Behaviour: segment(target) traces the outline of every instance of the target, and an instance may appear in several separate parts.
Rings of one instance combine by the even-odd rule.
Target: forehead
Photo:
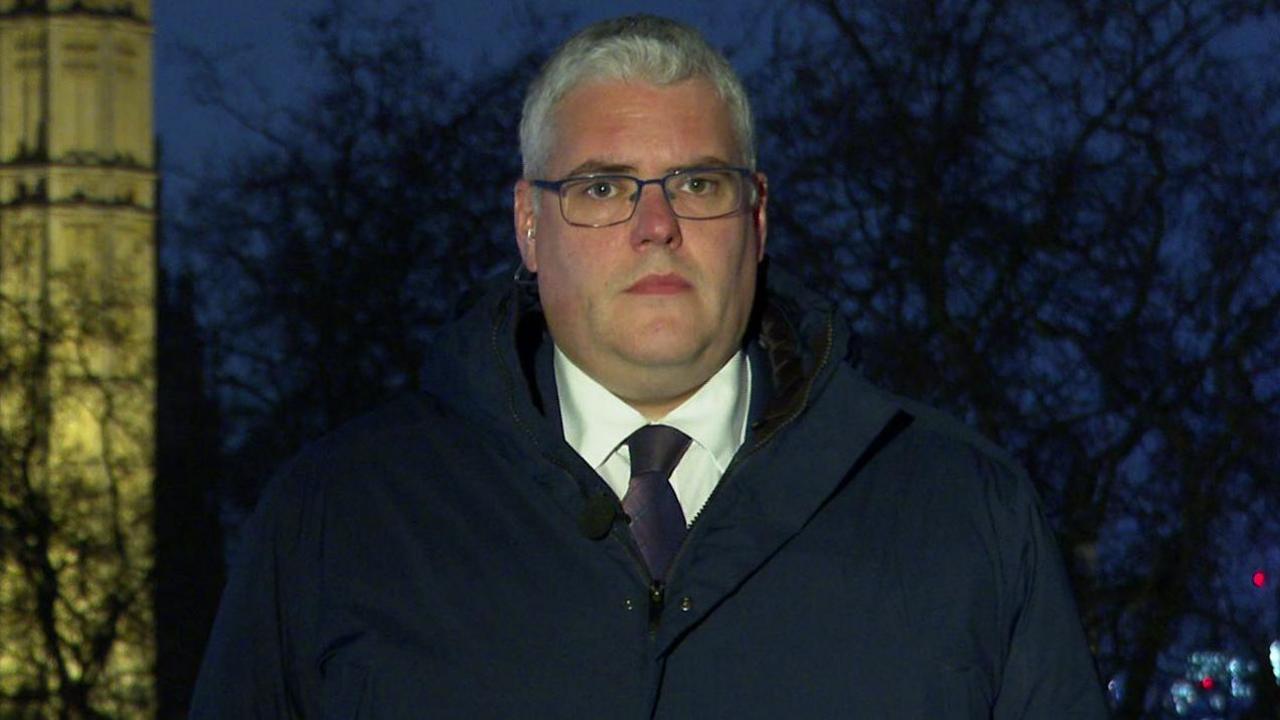
[[[667,85],[659,85],[638,81],[611,80],[586,82],[570,90],[555,106],[553,140],[548,165],[553,174],[562,174],[584,164],[598,164],[655,173],[710,159],[736,164],[741,162],[728,107],[711,82],[701,77]]]

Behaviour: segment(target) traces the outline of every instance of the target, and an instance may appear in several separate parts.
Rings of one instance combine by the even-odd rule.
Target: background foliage
[[[1016,453],[1037,480],[1068,559],[1101,675],[1113,684],[1118,718],[1159,717],[1176,712],[1170,684],[1186,679],[1190,651],[1214,648],[1245,659],[1253,700],[1233,699],[1223,712],[1238,717],[1280,717],[1268,646],[1280,634],[1277,590],[1249,584],[1253,568],[1280,568],[1280,190],[1280,46],[1257,28],[1280,27],[1280,3],[1255,0],[1037,1],[814,0],[777,5],[772,44],[749,79],[757,106],[762,167],[770,176],[771,252],[836,301],[860,336],[864,372],[894,390],[946,407]],[[565,23],[547,18],[516,43],[510,59],[465,77],[439,59],[422,5],[382,21],[355,16],[338,4],[311,20],[304,33],[319,81],[304,103],[276,116],[253,116],[210,60],[196,76],[196,91],[260,138],[211,168],[169,224],[169,234],[194,281],[194,302],[222,427],[229,481],[218,489],[227,508],[248,508],[272,467],[308,439],[416,382],[431,334],[482,277],[514,268],[508,193],[519,168],[514,131],[524,84]]]

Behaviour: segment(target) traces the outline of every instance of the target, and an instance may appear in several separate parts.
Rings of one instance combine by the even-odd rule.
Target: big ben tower
[[[154,660],[150,580],[155,387],[155,164],[152,119],[152,33],[150,0],[0,0],[0,717],[146,717],[155,713]]]

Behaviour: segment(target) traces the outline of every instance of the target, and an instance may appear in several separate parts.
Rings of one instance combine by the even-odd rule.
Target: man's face
[[[757,175],[758,203],[745,213],[712,220],[676,219],[659,185],[645,185],[631,220],[604,228],[573,227],[564,221],[554,191],[533,192],[527,181],[517,182],[515,204],[516,234],[525,266],[537,274],[540,297],[551,334],[563,352],[594,379],[650,417],[658,417],[682,402],[715,373],[740,346],[754,297],[757,265],[763,256],[765,236],[765,185],[763,175]],[[618,81],[586,82],[567,93],[554,110],[555,134],[545,179],[604,172],[656,178],[683,167],[742,164],[727,108],[708,81],[698,78],[667,86]]]

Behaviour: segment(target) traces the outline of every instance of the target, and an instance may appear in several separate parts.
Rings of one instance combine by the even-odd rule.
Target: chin
[[[659,368],[688,366],[695,364],[705,353],[708,347],[707,342],[685,337],[639,335],[623,339],[628,341],[624,353],[636,365]]]
[[[680,352],[681,348],[687,347],[692,344],[683,332],[678,332],[667,323],[646,323],[642,324],[621,322],[615,325],[613,344],[623,354],[639,357],[649,355],[664,356]]]

